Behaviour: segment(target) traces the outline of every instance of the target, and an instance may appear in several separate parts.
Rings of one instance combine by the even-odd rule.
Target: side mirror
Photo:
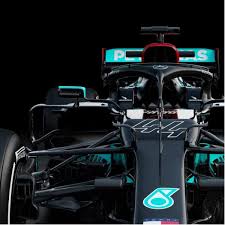
[[[201,94],[201,87],[187,87],[185,88],[186,92],[186,99],[187,105],[189,109],[194,109],[199,111],[201,108],[202,103]]]
[[[81,86],[58,86],[58,90],[59,96],[63,97],[72,98],[86,98],[86,88]]]
[[[194,109],[198,111],[202,110],[201,109],[202,103],[203,103],[202,99],[189,99],[188,102],[188,108],[190,109]]]

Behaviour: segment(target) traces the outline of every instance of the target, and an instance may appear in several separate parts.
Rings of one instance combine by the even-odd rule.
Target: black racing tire
[[[19,149],[21,148],[21,141],[18,135],[12,131],[4,129],[0,129],[0,223],[4,223],[5,224],[10,223],[10,215],[11,197],[13,182],[14,175],[16,164],[16,157],[15,152]]]
[[[213,192],[208,192],[204,201],[203,200],[203,205],[202,210],[203,218],[206,217],[211,216],[210,220],[208,221],[207,222],[207,223],[214,224],[224,224],[224,193],[222,192],[217,192],[211,191]]]

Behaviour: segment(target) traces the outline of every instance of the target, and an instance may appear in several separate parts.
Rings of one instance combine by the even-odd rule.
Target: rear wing
[[[200,65],[207,67],[214,74],[219,77],[219,49],[199,48],[178,48],[179,54],[180,54],[179,61],[181,63],[188,63]],[[143,48],[120,48],[108,49],[104,48],[106,49],[102,49],[102,75],[104,75],[106,70],[107,71],[111,69],[110,68],[121,65],[126,64],[137,63],[141,63],[142,61],[141,54],[143,50]],[[188,57],[187,52],[191,53]],[[182,55],[186,55],[187,56],[182,56]],[[182,52],[184,53],[186,54],[182,54]]]

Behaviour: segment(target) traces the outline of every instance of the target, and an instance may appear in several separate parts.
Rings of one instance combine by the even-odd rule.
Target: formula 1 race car
[[[48,91],[45,104],[34,105],[30,111],[30,141],[20,137],[12,131],[0,129],[0,223],[147,223],[171,224],[202,223],[224,223],[224,96],[215,99],[212,90],[219,78],[218,49],[194,48],[177,48],[173,45],[164,42],[165,35],[178,34],[181,30],[177,27],[141,27],[142,34],[156,36],[157,42],[148,44],[143,48],[102,49],[102,77],[104,85],[104,96],[100,96],[94,89],[77,86],[62,86]]]

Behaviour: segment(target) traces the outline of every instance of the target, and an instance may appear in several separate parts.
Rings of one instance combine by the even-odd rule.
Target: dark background
[[[101,92],[101,80],[100,75],[101,47],[141,47],[148,42],[145,38],[139,36],[140,25],[160,25],[181,26],[182,36],[171,41],[179,47],[197,47],[220,48],[223,63],[224,35],[224,10],[223,1],[182,1],[170,3],[151,1],[141,1],[131,2],[121,5],[121,2],[108,2],[99,6],[84,1],[84,6],[76,5],[26,6],[9,6],[5,11],[1,33],[2,38],[1,47],[2,60],[1,67],[1,86],[0,90],[1,102],[0,127],[21,131],[27,129],[27,117],[28,109],[33,105],[44,101],[45,94],[49,88],[59,85],[83,85],[87,87],[93,87]],[[218,91],[223,91],[223,80],[222,82]]]

